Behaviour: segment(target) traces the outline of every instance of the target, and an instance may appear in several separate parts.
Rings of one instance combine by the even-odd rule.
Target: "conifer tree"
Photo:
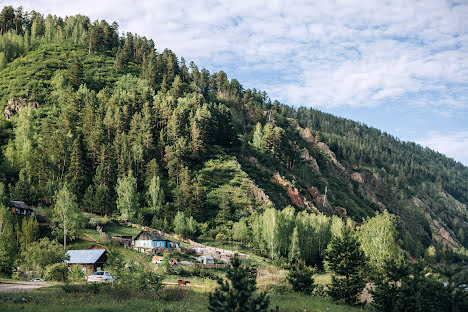
[[[242,262],[237,255],[231,260],[231,266],[226,275],[228,280],[224,281],[219,281],[220,287],[213,293],[209,297],[209,311],[216,312],[255,312],[268,311],[269,303],[269,299],[265,293],[256,294],[256,272],[242,264]]]
[[[367,264],[365,255],[361,248],[360,244],[353,231],[349,226],[344,226],[342,232],[342,237],[335,237],[329,244],[325,258],[326,264],[332,273],[332,281],[329,287],[329,293],[332,298],[336,300],[342,300],[351,304],[355,304],[359,301],[358,296],[363,289],[366,283],[363,273]]]
[[[83,67],[81,63],[77,57],[75,57],[73,62],[69,70],[69,79],[70,85],[76,89],[84,82],[83,75]]]

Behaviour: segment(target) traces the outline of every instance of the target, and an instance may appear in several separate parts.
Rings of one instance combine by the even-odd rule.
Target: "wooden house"
[[[167,249],[171,248],[171,241],[166,239],[158,233],[157,232],[147,231],[141,231],[135,238],[133,242],[133,248],[144,249],[168,248]]]
[[[71,250],[67,251],[66,256],[69,256],[69,260],[65,260],[65,263],[69,264],[69,268],[76,265],[80,265],[85,275],[89,275],[97,271],[102,270],[107,260],[107,251],[104,249],[91,249],[89,250]]]
[[[33,216],[34,214],[33,210],[26,204],[24,202],[20,201],[18,201],[10,200],[10,208],[12,213],[17,216]]]

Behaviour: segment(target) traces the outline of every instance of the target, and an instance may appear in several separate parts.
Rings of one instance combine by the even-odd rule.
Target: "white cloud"
[[[468,22],[468,5],[439,0],[425,1],[329,1],[171,1],[167,0],[155,1],[72,1],[31,0],[27,1],[13,1],[13,5],[23,5],[27,8],[61,15],[83,13],[94,19],[117,20],[121,30],[134,32],[154,39],[160,49],[169,48],[184,57],[212,70],[224,70],[232,77],[238,77],[248,87],[260,87],[287,104],[308,106],[312,105],[324,108],[348,105],[357,107],[381,105],[412,94],[423,98],[426,106],[450,105],[467,110],[468,103],[460,98],[460,93],[468,93]],[[446,88],[443,96],[451,100],[442,102],[428,94],[438,91],[441,86]],[[413,95],[414,100],[408,99],[409,104],[419,105],[423,102]],[[458,92],[453,91],[452,84],[458,84]],[[269,77],[268,82],[264,80],[265,75]]]
[[[422,145],[438,151],[444,154],[461,162],[466,166],[468,166],[468,131],[463,131],[452,133],[441,133],[434,130],[425,137],[418,140],[415,142]]]

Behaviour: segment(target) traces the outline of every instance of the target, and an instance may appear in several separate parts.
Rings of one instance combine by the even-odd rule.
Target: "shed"
[[[63,261],[71,267],[77,265],[81,266],[84,273],[87,275],[94,273],[96,271],[101,270],[105,264],[107,260],[107,251],[104,249],[93,249],[89,250],[71,250],[67,251],[66,256],[69,256],[69,260]]]
[[[18,201],[10,200],[11,211],[14,215],[21,216],[33,216],[34,214],[33,210],[25,203],[21,201]]]
[[[214,260],[213,257],[205,255],[201,256],[200,256],[196,259],[199,261],[203,264],[214,264]]]
[[[171,241],[165,238],[158,233],[157,232],[149,231],[141,231],[135,238],[133,243],[134,247],[141,248],[149,249],[160,248],[171,248]]]

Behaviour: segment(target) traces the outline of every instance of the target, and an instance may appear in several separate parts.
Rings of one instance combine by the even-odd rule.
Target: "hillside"
[[[256,216],[271,207],[281,210],[289,205],[297,212],[304,211],[351,219],[358,223],[380,211],[387,210],[398,217],[399,243],[411,256],[420,257],[428,246],[468,247],[468,168],[438,153],[409,142],[402,142],[390,135],[356,122],[326,114],[312,108],[294,108],[270,99],[265,92],[245,88],[235,79],[229,80],[225,72],[212,73],[184,60],[169,50],[159,51],[152,40],[128,33],[120,38],[117,24],[94,22],[81,15],[63,18],[34,12],[19,28],[3,31],[0,37],[0,106],[3,117],[0,121],[0,181],[4,183],[10,198],[24,201],[34,206],[49,207],[57,188],[67,183],[78,200],[81,210],[104,215],[123,214],[117,203],[117,188],[126,181],[133,186],[137,195],[127,217],[138,223],[171,227],[177,211],[182,211],[198,224],[198,234],[221,240],[230,238],[233,225],[244,219],[251,227]]]

